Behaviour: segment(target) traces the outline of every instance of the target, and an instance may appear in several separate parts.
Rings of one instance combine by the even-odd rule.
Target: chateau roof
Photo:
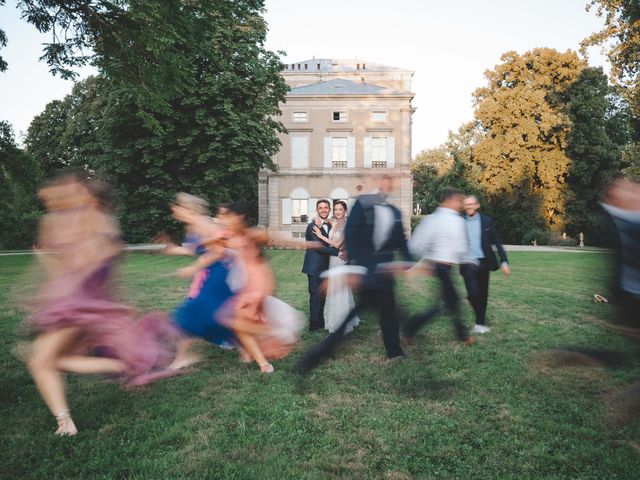
[[[331,80],[325,81],[297,87],[291,89],[288,95],[412,95],[411,93],[392,89],[362,82],[355,82],[344,79],[338,78]]]
[[[359,59],[319,59],[313,58],[305,60],[285,64],[285,68],[284,73],[290,72],[303,73],[332,72],[398,72],[413,73],[411,70],[394,67]]]

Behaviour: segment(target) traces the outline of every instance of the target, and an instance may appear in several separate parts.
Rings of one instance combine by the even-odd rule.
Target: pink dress
[[[104,260],[96,269],[87,274],[61,269],[43,287],[44,300],[37,304],[27,320],[27,325],[38,334],[69,328],[77,329],[78,337],[74,354],[88,354],[119,359],[125,363],[127,375],[135,376],[168,365],[172,358],[171,344],[177,331],[171,326],[165,313],[154,312],[141,316],[132,308],[115,300],[111,292],[111,283],[116,257]],[[84,251],[81,242],[55,245],[53,258],[70,258]]]

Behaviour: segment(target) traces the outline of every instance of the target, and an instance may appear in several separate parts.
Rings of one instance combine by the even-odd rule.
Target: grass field
[[[277,479],[378,478],[382,479],[465,478],[640,478],[640,422],[612,418],[611,393],[623,389],[640,377],[640,363],[636,344],[602,326],[615,318],[613,307],[592,302],[593,292],[608,294],[609,255],[600,253],[543,253],[515,252],[511,254],[512,275],[493,274],[488,318],[493,330],[470,349],[455,342],[451,324],[444,318],[419,335],[417,345],[406,348],[407,360],[390,363],[385,358],[375,319],[366,316],[342,350],[303,381],[289,371],[302,351],[322,335],[305,333],[301,347],[289,358],[275,363],[276,373],[269,377],[238,361],[236,353],[203,345],[206,360],[195,372],[133,392],[120,389],[117,384],[98,377],[69,377],[69,397],[79,434],[73,438],[54,438],[54,421],[39,398],[28,373],[16,354],[21,314],[8,304],[9,290],[22,284],[31,256],[0,257],[0,396],[0,478],[196,478]],[[143,309],[173,309],[186,292],[186,283],[168,275],[186,260],[133,253],[126,261],[121,271],[126,299]],[[268,252],[279,282],[277,296],[306,312],[307,308],[306,277],[300,273],[302,252],[276,251]],[[546,350],[571,346],[612,349],[628,355],[628,361],[614,367],[555,366]],[[410,311],[417,312],[435,298],[433,279],[418,288],[401,285],[398,298]],[[470,308],[465,304],[466,323],[471,323]]]

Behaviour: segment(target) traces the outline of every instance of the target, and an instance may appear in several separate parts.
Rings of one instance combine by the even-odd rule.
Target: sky
[[[358,58],[364,61],[405,68],[414,71],[412,90],[415,94],[412,139],[413,153],[443,144],[448,132],[473,119],[472,91],[485,84],[484,72],[498,64],[503,53],[512,50],[522,53],[537,47],[550,47],[562,51],[577,50],[582,39],[601,28],[603,21],[593,12],[586,12],[587,0],[324,0],[266,0],[266,18],[269,28],[266,46],[269,50],[286,52],[283,62],[290,63],[311,58]],[[0,52],[9,64],[8,72],[0,73],[0,120],[7,120],[13,125],[18,141],[22,140],[30,122],[52,100],[62,98],[71,91],[73,83],[51,76],[46,64],[37,60],[42,54],[42,43],[49,41],[50,35],[41,34],[31,25],[21,20],[13,0],[0,8],[0,28],[4,29],[10,43]],[[589,61],[592,66],[602,66],[608,72],[609,66],[598,48],[589,50]],[[81,79],[92,73],[91,67],[78,71]]]

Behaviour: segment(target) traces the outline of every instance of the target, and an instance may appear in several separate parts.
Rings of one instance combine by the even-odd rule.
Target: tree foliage
[[[55,73],[68,77],[73,67],[90,61],[100,72],[98,78],[82,82],[64,101],[51,103],[29,130],[27,145],[30,152],[42,158],[47,167],[61,164],[84,165],[101,174],[115,186],[120,205],[121,223],[129,241],[147,241],[157,230],[171,228],[167,204],[177,191],[187,191],[205,197],[213,203],[241,198],[257,211],[257,175],[260,168],[273,166],[271,159],[280,145],[276,134],[284,129],[277,119],[279,103],[284,100],[287,87],[280,74],[282,65],[278,57],[264,48],[266,25],[262,16],[263,0],[214,0],[169,2],[150,0],[123,2],[81,0],[64,2],[39,0],[20,2],[26,18],[44,32],[60,27],[67,31],[67,40],[54,36],[55,48],[46,47],[45,57]],[[80,49],[90,46],[94,54],[87,56]]]
[[[429,214],[439,205],[439,195],[443,188],[457,188],[468,194],[473,194],[483,199],[483,189],[471,179],[470,172],[472,166],[469,162],[472,149],[478,139],[478,131],[474,122],[462,125],[457,132],[449,131],[447,143],[433,149],[425,149],[416,156],[412,164],[414,203],[414,210],[416,214]]]
[[[629,142],[629,129],[624,120],[625,113],[616,109],[616,94],[612,90],[601,68],[586,68],[564,94],[562,99],[571,122],[572,127],[567,139],[567,154],[571,162],[567,178],[566,209],[567,231],[574,236],[583,231],[590,237],[601,241],[605,235],[604,229],[610,227],[598,205],[599,197],[605,185],[620,172],[620,145]]]
[[[35,190],[40,178],[40,173],[37,163],[27,154],[17,146],[12,128],[8,122],[0,121],[0,193],[0,226],[0,249],[25,247],[33,243],[35,228],[35,213],[38,207],[35,195]]]
[[[569,119],[562,109],[560,97],[578,77],[586,64],[572,51],[562,53],[546,48],[538,48],[521,55],[515,52],[507,52],[501,57],[502,63],[485,73],[489,85],[478,89],[474,92],[475,116],[485,133],[474,148],[471,161],[477,182],[483,185],[490,197],[509,196],[518,188],[527,185],[533,196],[540,199],[540,212],[547,228],[560,230],[564,227],[565,217],[564,197],[570,161],[566,154],[567,136],[571,127]]]
[[[6,46],[8,40],[5,32],[1,29],[0,30],[0,49]],[[8,66],[6,61],[5,61],[1,55],[0,56],[0,72],[6,71],[6,70]],[[0,7],[1,7],[5,4],[5,0],[0,0]]]
[[[612,77],[629,102],[635,117],[640,117],[640,4],[635,0],[590,0],[587,6],[587,11],[595,7],[597,15],[604,19],[604,28],[588,37],[582,42],[583,53],[587,47],[597,45],[606,45],[608,49],[608,56],[612,69],[611,73]]]

